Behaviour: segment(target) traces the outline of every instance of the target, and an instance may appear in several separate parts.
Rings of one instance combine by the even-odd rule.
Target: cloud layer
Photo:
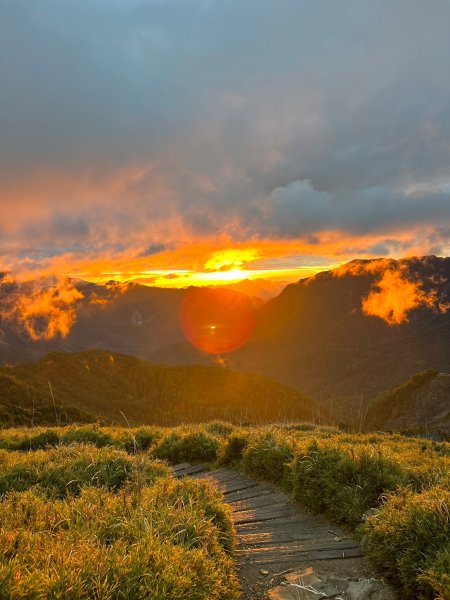
[[[0,265],[17,272],[87,268],[96,261],[118,264],[132,262],[155,267],[178,260],[172,267],[184,268],[182,249],[200,243],[211,248],[270,242],[275,256],[318,255],[341,257],[427,253],[449,254],[450,222],[450,38],[448,34],[450,3],[436,0],[432,9],[420,0],[351,0],[345,4],[324,0],[261,0],[213,2],[209,0],[39,0],[3,0],[0,4],[0,132]]]

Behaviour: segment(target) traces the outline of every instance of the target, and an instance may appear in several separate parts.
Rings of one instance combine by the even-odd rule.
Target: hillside
[[[445,311],[450,302],[450,259],[431,256],[397,261],[354,261],[337,270],[325,272],[287,286],[281,294],[268,302],[257,311],[257,325],[252,339],[244,346],[227,356],[227,365],[233,369],[262,373],[276,380],[305,391],[320,405],[331,409],[339,421],[357,423],[369,404],[383,393],[401,384],[416,373],[432,368],[442,372],[450,372],[450,313]],[[391,299],[394,310],[402,304],[410,281],[417,285],[417,293],[433,301],[420,303],[405,314],[404,320],[398,323],[390,323],[377,316],[364,314],[362,307],[365,298],[374,290],[385,272],[401,272],[402,279],[396,291],[399,297]],[[156,351],[151,360],[170,363],[197,359],[186,343]]]
[[[413,377],[406,383],[394,389],[377,400],[369,407],[365,421],[365,427],[369,430],[378,429],[386,431],[408,431],[424,433],[439,433],[450,434],[450,375],[436,372],[438,371],[430,370]]]
[[[92,420],[92,415],[104,417],[115,422],[141,424],[145,423],[163,425],[223,418],[236,422],[264,423],[269,421],[314,420],[317,416],[314,404],[303,393],[260,376],[235,372],[221,367],[197,366],[170,367],[152,364],[134,357],[97,350],[78,353],[50,353],[37,362],[0,367],[0,417],[5,425],[30,424],[32,409],[44,415],[43,423],[56,422],[61,410],[63,421],[73,410],[77,421]]]
[[[0,364],[23,362],[25,360],[35,360],[50,352],[58,351],[75,352],[91,349],[105,349],[115,352],[133,355],[145,359],[150,359],[153,353],[168,345],[180,344],[185,340],[180,324],[180,307],[187,294],[195,288],[179,289],[166,289],[131,283],[120,284],[112,281],[104,285],[94,284],[79,280],[70,280],[69,284],[82,296],[73,306],[62,307],[74,311],[74,317],[67,335],[44,335],[49,321],[49,315],[34,316],[30,321],[38,335],[34,339],[24,330],[23,323],[5,318],[9,306],[20,303],[24,296],[29,298],[40,284],[36,281],[22,286],[10,281],[2,282],[2,275],[0,271]],[[259,297],[233,289],[233,286],[224,286],[230,297],[245,298],[256,310],[265,302]],[[243,285],[250,291],[263,291],[259,287]],[[195,352],[195,362],[202,362],[202,356]]]
[[[450,372],[450,269],[450,258],[427,257],[398,260],[356,260],[335,270],[324,272],[289,285],[277,296],[262,305],[259,299],[253,300],[255,327],[251,339],[239,349],[223,355],[226,366],[233,370],[260,374],[305,392],[324,410],[331,410],[338,421],[356,423],[360,421],[370,403],[387,391],[401,384],[416,373],[429,369]],[[6,320],[0,323],[0,363],[34,360],[51,351],[77,352],[97,348],[135,356],[158,364],[177,365],[213,365],[218,357],[194,349],[183,335],[179,321],[180,307],[189,290],[158,289],[135,284],[109,284],[105,286],[76,282],[77,288],[85,297],[76,306],[76,319],[67,337],[56,336],[48,340],[32,341]],[[402,274],[386,320],[363,312],[363,304],[369,295],[380,290],[378,286],[384,275]],[[412,287],[419,301],[402,315],[402,309]],[[0,285],[0,298],[12,293],[8,285]]]

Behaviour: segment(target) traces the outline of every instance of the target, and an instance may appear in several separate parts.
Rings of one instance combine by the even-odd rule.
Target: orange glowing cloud
[[[369,315],[376,316],[383,319],[388,323],[392,325],[397,325],[408,320],[408,314],[414,309],[420,306],[433,307],[436,301],[434,294],[427,294],[421,288],[420,283],[410,281],[404,278],[400,271],[388,270],[383,273],[381,278],[376,284],[376,289],[371,291],[367,297],[363,300],[362,307],[364,314]]]
[[[333,270],[332,274],[336,277],[374,275],[378,277],[367,296],[362,301],[362,310],[365,315],[379,317],[391,325],[398,325],[408,321],[410,312],[418,307],[426,307],[441,313],[448,312],[450,305],[440,300],[435,290],[425,291],[425,282],[417,278],[417,274],[412,277],[407,270],[407,264],[401,260],[382,259],[364,261],[354,260]]]
[[[336,261],[314,265],[303,266],[291,258],[303,254],[313,254],[314,247],[303,244],[298,241],[260,240],[252,240],[236,243],[227,238],[186,241],[176,246],[168,246],[153,254],[146,255],[144,246],[130,246],[127,250],[113,251],[82,255],[71,252],[42,259],[36,264],[27,259],[21,262],[3,261],[6,269],[12,271],[17,279],[25,281],[41,276],[51,276],[68,277],[103,284],[111,280],[122,282],[132,281],[157,287],[180,288],[192,286],[224,285],[245,279],[261,279],[286,281],[290,282],[313,275],[318,272],[336,266]],[[321,250],[332,249],[325,243]]]
[[[62,279],[52,283],[44,281],[30,282],[20,285],[7,295],[6,299],[2,304],[2,319],[9,321],[16,325],[34,341],[48,340],[58,335],[63,337],[67,336],[76,320],[76,303],[83,299],[83,294],[75,288],[73,284],[67,279]]]

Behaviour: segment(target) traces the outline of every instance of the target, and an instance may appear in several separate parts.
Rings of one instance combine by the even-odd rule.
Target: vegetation
[[[274,421],[311,420],[318,417],[314,403],[301,392],[261,376],[231,371],[225,368],[195,365],[174,367],[153,364],[137,358],[101,350],[91,350],[78,353],[51,353],[34,363],[4,366],[0,367],[0,425],[7,426],[61,425],[92,422],[98,420],[125,425],[127,420],[134,424],[174,425],[183,422],[201,422],[217,419],[225,419],[240,423],[244,422],[258,424]]]
[[[235,586],[229,554],[233,537],[228,515],[215,492],[195,481],[174,482],[160,459],[230,465],[280,486],[315,513],[323,513],[361,537],[366,555],[401,588],[401,598],[445,599],[450,597],[449,563],[450,551],[450,444],[387,434],[348,434],[333,428],[306,424],[281,426],[241,427],[221,422],[170,428],[149,427],[127,428],[94,426],[4,430],[0,440],[0,487],[6,524],[2,537],[18,551],[4,555],[2,575],[12,590],[20,589],[22,575],[16,582],[13,574],[43,571],[43,576],[36,576],[36,586],[43,585],[46,594],[62,585],[56,574],[61,573],[74,585],[75,572],[82,574],[85,597],[97,597],[94,579],[108,598],[116,598],[113,581],[131,597],[139,598],[142,591],[156,585],[148,559],[149,548],[154,546],[152,565],[164,573],[160,598],[234,598]],[[97,556],[99,544],[106,543],[108,553],[98,558],[97,572],[91,564],[83,572],[78,551],[70,558],[66,573],[59,558],[54,558],[46,571],[42,557],[57,537],[57,544],[74,544]],[[171,553],[184,563],[178,577],[172,563],[164,566],[165,536]],[[183,579],[191,581],[198,576],[191,597],[180,591]],[[143,518],[150,519],[151,540],[141,540]],[[196,546],[182,527],[193,527],[202,540]],[[72,516],[84,512],[99,521],[84,528],[84,518]],[[149,574],[144,587],[138,588],[138,570]],[[128,548],[126,564],[116,564],[124,547]],[[363,521],[363,514],[374,507],[378,512]],[[42,543],[42,553],[31,553],[33,545]],[[215,596],[198,590],[217,589],[221,591]],[[68,546],[60,546],[61,556],[67,556]],[[29,517],[22,516],[28,504],[32,507]],[[170,527],[177,514],[179,529]],[[25,534],[22,518],[30,524]],[[23,597],[15,590],[11,597]],[[232,577],[226,585],[224,575]],[[51,529],[59,521],[65,524]],[[208,561],[216,561],[214,569]]]
[[[204,600],[232,600],[238,598],[238,586],[231,554],[234,540],[229,511],[216,490],[206,482],[174,480],[168,467],[143,453],[133,455],[117,448],[126,440],[114,433],[92,438],[86,443],[20,452],[17,443],[21,432],[13,439],[2,441],[17,450],[0,450],[0,598],[11,599],[135,599],[142,598]],[[54,432],[62,441],[77,438],[76,429]],[[43,440],[50,437],[50,432],[39,432],[34,437]],[[104,442],[106,436],[112,444],[97,449],[96,444]],[[80,440],[86,441],[86,431],[80,430]]]
[[[423,387],[439,375],[439,371],[434,369],[430,369],[412,376],[406,383],[396,387],[373,402],[368,409],[365,421],[365,428],[370,429],[377,427],[383,428],[383,423],[389,420],[393,409],[399,410],[408,415],[408,408],[411,404],[413,398]]]

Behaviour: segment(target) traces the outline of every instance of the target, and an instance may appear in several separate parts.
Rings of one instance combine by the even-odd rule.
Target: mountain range
[[[78,303],[76,321],[67,337],[56,336],[48,340],[32,341],[6,320],[0,323],[3,332],[0,361],[6,363],[35,359],[50,351],[80,351],[92,348],[102,348],[147,359],[154,363],[173,365],[213,364],[218,361],[234,370],[263,375],[304,392],[315,400],[321,411],[329,411],[340,421],[355,423],[361,420],[370,404],[388,390],[398,386],[415,374],[430,369],[450,373],[450,258],[428,256],[399,260],[357,260],[337,269],[321,273],[286,286],[280,294],[266,302],[252,297],[255,324],[250,339],[241,347],[219,357],[202,352],[191,345],[184,336],[179,320],[180,306],[189,290],[158,289],[135,284],[110,284],[103,286],[81,282],[74,283],[85,297]],[[6,297],[8,290],[0,285],[0,296]]]
[[[0,367],[0,424],[8,426],[83,422],[104,419],[117,423],[172,425],[185,422],[201,422],[216,419],[224,419],[231,422],[259,424],[269,422],[316,421],[319,416],[314,403],[301,392],[261,376],[231,371],[226,368],[200,365],[172,367],[152,364],[137,358],[102,350],[91,350],[78,353],[57,352],[48,354],[35,362]]]

